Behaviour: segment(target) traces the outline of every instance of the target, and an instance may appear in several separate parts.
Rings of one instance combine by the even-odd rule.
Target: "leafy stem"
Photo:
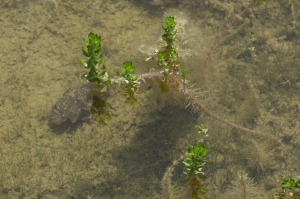
[[[99,85],[111,83],[110,75],[106,72],[106,69],[104,64],[102,70],[99,70],[97,67],[101,65],[103,58],[102,54],[100,54],[101,50],[101,36],[97,36],[99,35],[93,33],[92,31],[88,36],[88,41],[84,39],[83,39],[85,47],[83,45],[82,50],[83,54],[87,57],[88,57],[88,61],[85,60],[80,58],[80,62],[83,67],[91,69],[90,70],[90,72],[84,77],[90,82],[97,82]],[[105,91],[107,87],[105,85],[104,88],[104,92]]]
[[[209,152],[205,147],[204,144],[197,145],[196,142],[194,145],[189,147],[188,152],[188,158],[186,158],[183,162],[185,165],[188,172],[184,173],[188,175],[185,181],[189,182],[191,193],[192,198],[200,198],[206,199],[208,198],[204,195],[207,191],[203,186],[202,188],[201,182],[204,182],[206,179],[203,172],[201,172],[202,168],[205,164],[206,163],[204,159]],[[203,132],[207,132],[203,125],[199,125],[199,131]]]

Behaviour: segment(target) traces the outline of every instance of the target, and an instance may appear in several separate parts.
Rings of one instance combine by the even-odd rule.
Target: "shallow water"
[[[204,169],[207,179],[205,183],[210,198],[230,197],[232,183],[237,177],[236,170],[244,170],[253,181],[257,195],[252,198],[270,198],[279,190],[283,177],[296,177],[300,169],[299,154],[299,58],[299,2],[287,0],[279,1],[272,0],[249,9],[224,35],[217,43],[209,59],[207,53],[217,37],[234,18],[236,14],[241,12],[250,1],[185,0],[169,1],[165,0],[150,4],[145,0],[137,1],[96,0],[91,2],[71,0],[13,0],[0,2],[1,21],[0,54],[1,61],[0,130],[0,198],[148,198],[162,198],[161,182],[167,167],[199,139],[196,126],[203,123],[209,130],[204,142],[210,152]],[[238,125],[270,135],[281,140],[281,145],[275,146],[265,139],[226,125],[191,105],[186,109],[188,102],[180,92],[160,93],[158,78],[147,79],[143,90],[137,97],[139,102],[133,109],[125,105],[126,98],[118,85],[112,85],[108,101],[111,105],[111,122],[107,125],[100,125],[91,117],[85,117],[78,122],[63,124],[59,129],[51,127],[49,114],[54,106],[68,89],[82,85],[80,75],[88,71],[80,65],[79,58],[84,58],[81,52],[82,41],[91,31],[102,36],[102,46],[103,62],[112,78],[124,61],[131,60],[136,67],[137,74],[158,70],[155,60],[145,61],[162,43],[159,38],[163,32],[161,25],[167,15],[174,16],[177,23],[180,69],[186,67],[190,86],[189,90],[210,112]],[[182,172],[184,165],[178,163],[173,172],[174,195],[183,198],[189,190]],[[260,162],[251,152],[256,151],[265,159]],[[251,31],[255,32],[255,41],[251,43]]]

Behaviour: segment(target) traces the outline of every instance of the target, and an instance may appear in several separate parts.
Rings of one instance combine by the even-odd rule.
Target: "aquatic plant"
[[[196,111],[201,111],[205,113],[209,116],[230,126],[254,135],[263,137],[276,144],[280,143],[279,139],[267,134],[241,127],[218,116],[210,111],[194,96],[190,93],[187,84],[187,72],[185,68],[182,69],[180,75],[179,69],[180,65],[178,53],[176,51],[176,30],[174,30],[176,23],[173,16],[167,16],[162,27],[165,31],[161,39],[165,41],[162,51],[157,50],[153,55],[146,59],[146,61],[155,58],[158,66],[163,69],[152,72],[139,75],[135,74],[135,67],[130,60],[123,62],[123,67],[119,71],[115,70],[116,75],[113,79],[106,71],[106,67],[103,65],[102,70],[98,70],[103,58],[101,51],[101,37],[91,32],[88,37],[89,41],[84,40],[84,43],[87,48],[82,48],[83,54],[88,57],[88,61],[79,59],[83,67],[90,69],[89,73],[84,77],[90,82],[94,82],[104,87],[100,92],[105,92],[112,82],[119,84],[128,98],[125,103],[133,107],[138,101],[136,97],[142,85],[141,83],[146,81],[145,79],[149,77],[159,77],[159,86],[161,93],[165,93],[174,90],[182,92],[186,97],[189,105],[192,105]],[[204,159],[208,152],[205,148],[203,143],[199,145],[195,144],[188,149],[189,158],[185,159],[184,164],[186,165],[188,178],[186,180],[190,186],[191,192],[189,197],[195,198],[204,197],[206,190],[201,186],[201,182],[205,181],[205,177],[201,171],[201,169],[205,163]],[[239,171],[237,179],[233,184],[231,197],[240,198],[250,198],[255,195],[252,180],[248,178],[244,171]],[[211,55],[218,42],[226,32],[256,1],[254,0],[239,14],[235,18],[231,23],[230,22],[220,35],[219,34],[207,52],[207,56],[203,65],[204,75],[204,90],[208,90],[205,72],[209,68],[208,64],[212,59]],[[258,170],[265,170],[265,165],[260,157],[259,160],[254,164]],[[167,169],[166,178],[171,176],[172,169]],[[172,191],[168,190],[167,197],[172,197]],[[260,5],[263,0],[258,0],[256,4]],[[198,129],[203,132],[203,126]],[[165,183],[166,187],[170,183]],[[258,157],[262,156],[260,152]]]
[[[281,187],[282,187],[282,191],[278,193],[275,194],[274,199],[300,199],[300,178],[291,178],[286,177],[283,181]],[[299,174],[300,176],[300,171]]]
[[[251,169],[255,169],[259,173],[263,172],[272,165],[272,151],[267,151],[266,146],[258,143],[254,140],[250,140],[251,145],[245,154],[245,157],[248,161],[248,167]]]
[[[183,163],[185,164],[187,172],[184,174],[187,174],[187,177],[185,181],[189,183],[190,189],[190,194],[188,197],[195,199],[200,198],[209,198],[204,194],[208,191],[200,184],[206,180],[206,178],[203,172],[201,172],[202,168],[205,164],[206,163],[204,159],[209,152],[205,147],[204,144],[197,145],[196,142],[194,145],[189,147],[188,151],[188,155],[189,157],[184,160]]]
[[[175,187],[171,183],[171,179],[174,168],[180,161],[184,159],[183,163],[185,166],[186,172],[184,172],[187,176],[185,181],[189,183],[189,191],[187,194],[186,199],[190,198],[195,199],[209,199],[205,194],[209,191],[203,187],[203,183],[206,179],[203,172],[201,171],[204,165],[206,164],[205,159],[206,155],[210,152],[205,148],[204,144],[197,145],[195,142],[193,146],[189,146],[188,151],[178,159],[174,160],[171,166],[167,168],[166,172],[164,174],[161,184],[163,191],[163,198],[170,199],[180,198],[184,196],[180,195],[180,196],[174,194],[175,192]],[[204,125],[201,124],[199,127],[199,131],[200,135],[204,135],[200,133],[206,133],[207,129],[204,128]]]
[[[253,179],[249,178],[247,174],[244,170],[238,170],[236,174],[236,178],[231,182],[231,186],[230,187],[222,197],[224,199],[250,199],[254,198],[259,195],[258,190],[256,186],[253,182]]]
[[[185,68],[182,69],[179,78],[178,77],[180,64],[179,60],[179,56],[176,50],[176,35],[177,31],[174,31],[176,24],[173,17],[167,16],[162,27],[166,32],[161,36],[165,43],[162,51],[157,50],[153,55],[146,59],[146,61],[156,57],[158,64],[163,69],[155,72],[146,73],[139,75],[133,75],[135,71],[135,66],[133,66],[131,61],[127,61],[123,63],[123,68],[119,71],[115,69],[116,75],[113,79],[106,71],[105,65],[104,64],[102,70],[98,70],[98,66],[102,64],[103,57],[101,53],[101,37],[91,32],[88,37],[89,41],[83,39],[85,47],[82,47],[83,54],[90,59],[87,61],[80,59],[80,61],[83,67],[90,69],[89,73],[84,77],[90,82],[94,82],[104,87],[100,92],[105,92],[108,87],[113,82],[119,83],[124,91],[124,94],[128,97],[125,103],[130,105],[133,108],[138,101],[135,94],[139,93],[139,89],[142,85],[142,83],[146,78],[153,77],[159,77],[159,88],[161,89],[161,93],[165,93],[171,90],[176,90],[181,92],[187,97],[188,105],[192,105],[196,111],[201,111],[205,113],[209,116],[232,127],[254,135],[263,137],[276,144],[280,144],[280,140],[268,134],[244,128],[229,121],[213,113],[204,106],[189,90],[187,84],[187,72]],[[253,1],[239,14],[235,18],[232,22],[228,24],[221,34],[219,34],[207,52],[207,56],[203,65],[204,75],[208,67],[208,63],[211,59],[211,55],[218,42],[229,28],[256,2]],[[208,91],[206,75],[203,76],[204,87],[205,91]],[[260,6],[260,0],[258,3]]]

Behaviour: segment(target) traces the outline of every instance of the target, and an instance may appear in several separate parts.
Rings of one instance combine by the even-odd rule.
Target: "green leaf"
[[[167,16],[165,20],[167,25],[174,26],[175,28],[176,22],[174,21],[174,17]]]
[[[88,68],[88,66],[85,60],[80,58],[80,62],[83,67]]]
[[[88,38],[90,43],[94,43],[101,42],[101,36],[97,36],[97,34],[92,33],[94,32],[89,32],[91,33],[88,35]]]
[[[186,69],[184,67],[181,72],[182,72],[182,76],[185,76],[186,74]]]
[[[138,80],[138,77],[134,77],[133,76],[132,81],[134,81]]]
[[[97,72],[98,77],[99,76],[103,76],[105,74],[106,70],[104,69]]]
[[[290,185],[292,188],[296,187],[296,184],[294,179],[292,179],[288,182],[290,182]]]
[[[115,70],[116,74],[119,78],[120,74],[116,68]]]
[[[95,65],[98,67],[102,62],[103,58],[102,54],[98,57],[100,58],[95,59]]]
[[[128,71],[129,74],[133,74],[135,72],[135,66],[133,66],[134,68],[129,70]]]
[[[190,167],[190,164],[186,162],[182,162],[184,163],[186,167]]]
[[[188,154],[193,154],[193,149],[191,145],[188,150]]]
[[[88,41],[83,38],[84,44],[87,48],[89,43],[88,42]]]
[[[91,56],[87,50],[87,49],[82,46],[82,50],[83,54],[87,57],[90,57]]]
[[[84,77],[90,82],[95,82],[96,80],[94,76],[95,75],[93,75],[89,73],[87,76]]]
[[[204,166],[206,162],[203,163],[199,165],[198,164],[196,168],[198,169]]]
[[[197,154],[198,145],[195,143],[194,142],[193,149],[194,154]]]
[[[169,51],[170,58],[174,60],[176,60],[178,57],[178,53],[176,53],[176,50],[172,49]]]
[[[94,67],[93,60],[94,59],[89,59],[87,62],[88,67],[92,69],[90,70],[94,70],[94,69],[93,65]],[[95,71],[96,71],[96,70],[95,69]]]
[[[102,49],[97,49],[95,50],[94,51],[94,55],[97,56],[100,54],[101,50]]]
[[[122,68],[120,69],[120,73],[121,73],[123,77],[127,76],[126,70]]]
[[[159,59],[162,60],[166,60],[166,56],[164,52],[163,51],[159,51],[158,56]]]
[[[128,61],[124,62],[123,63],[123,67],[127,70],[136,69],[134,68],[136,67],[132,66],[132,62]]]

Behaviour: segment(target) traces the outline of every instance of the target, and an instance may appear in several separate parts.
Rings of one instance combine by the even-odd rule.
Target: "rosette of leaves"
[[[97,67],[101,65],[103,58],[102,54],[100,54],[101,50],[101,36],[97,36],[99,35],[93,33],[92,31],[88,36],[88,41],[84,39],[83,39],[85,47],[83,45],[82,47],[82,51],[85,56],[88,57],[88,61],[85,60],[80,58],[80,62],[83,67],[90,69],[89,73],[84,77],[90,82],[95,82],[100,85],[104,84],[103,89],[100,91],[102,92],[106,91],[107,87],[108,86],[106,85],[111,83],[110,77],[106,71],[105,65],[104,64],[102,70],[97,69],[99,68]]]
[[[124,78],[122,81],[122,87],[124,91],[125,89],[125,94],[129,96],[133,96],[134,93],[138,92],[139,78],[135,76],[133,76],[133,74],[135,71],[135,66],[132,65],[132,62],[128,61],[127,62],[123,62],[123,68],[120,68],[120,74],[117,70],[115,70],[117,75],[117,77],[119,77],[121,72],[121,74]]]
[[[189,147],[188,152],[188,154],[189,158],[187,158],[182,162],[185,164],[186,168],[189,172],[187,173],[191,176],[193,176],[195,174],[202,174],[201,169],[205,164],[206,163],[204,159],[209,152],[205,147],[204,144],[197,145],[196,142],[194,145]]]
[[[178,71],[178,67],[176,63],[178,59],[178,54],[175,49],[170,49],[168,53],[168,55],[169,59],[167,61],[167,56],[165,52],[161,51],[159,51],[158,56],[156,59],[158,63],[158,66],[165,68],[164,71],[159,72],[162,74],[164,74],[165,77],[168,77],[168,72],[176,73]]]
[[[204,195],[207,191],[204,187],[201,186],[201,182],[205,181],[207,179],[206,178],[201,171],[202,168],[205,164],[206,163],[204,159],[209,152],[205,147],[204,144],[197,145],[196,142],[194,145],[189,147],[188,152],[188,156],[190,156],[183,161],[185,165],[188,172],[186,174],[188,175],[185,181],[189,182],[191,190],[192,190],[192,198],[208,198],[208,197]]]
[[[277,194],[278,195],[273,197],[276,199],[282,199],[287,198],[296,199],[300,199],[300,190],[299,192],[300,186],[300,178],[294,178],[296,179],[286,177],[282,183],[281,188],[282,186],[282,191]],[[299,174],[300,176],[300,171]]]
[[[134,97],[134,93],[138,93],[138,86],[140,83],[140,79],[137,77],[132,75],[135,71],[135,66],[132,65],[132,62],[128,61],[123,63],[123,68],[120,69],[120,73],[116,70],[115,70],[117,77],[119,77],[121,72],[121,74],[124,79],[122,80],[121,85],[122,89],[124,90],[124,94],[128,97],[125,103],[126,105],[128,104],[133,108],[136,103],[138,103],[138,100]]]

